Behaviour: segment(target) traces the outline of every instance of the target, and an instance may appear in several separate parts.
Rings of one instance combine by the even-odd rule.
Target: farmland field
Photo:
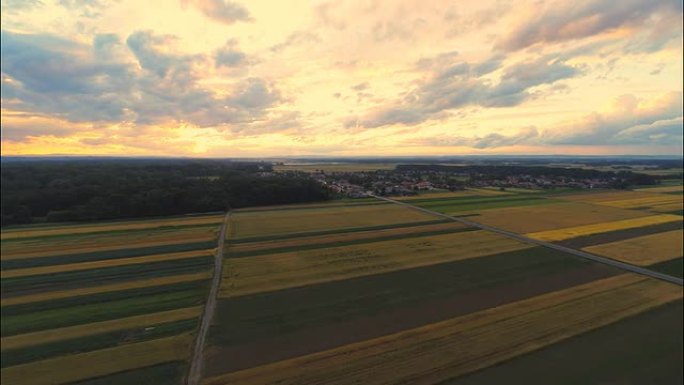
[[[348,278],[447,262],[524,249],[531,246],[494,234],[482,231],[460,231],[452,234],[432,235],[401,240],[382,241],[358,245],[334,247],[313,250],[299,251],[263,255],[246,258],[233,258],[226,261],[221,293],[222,296],[238,296]],[[454,253],[454,247],[459,247],[459,253]]]
[[[388,206],[371,204],[366,199],[364,205],[260,210],[252,232],[241,236],[239,229],[228,235],[220,297],[204,357],[206,363],[205,384],[244,383],[248,384],[353,383],[436,383],[457,377],[645,312],[682,298],[682,287],[630,274],[540,247],[533,247],[501,236],[455,224],[397,205],[392,216],[360,216],[352,223],[347,217],[348,213],[387,212]],[[401,200],[432,210],[467,215],[475,221],[487,214],[518,210],[519,217],[501,216],[501,221],[522,222],[528,227],[519,230],[559,231],[600,224],[614,232],[650,228],[652,234],[680,231],[681,217],[558,199],[547,195],[513,191],[497,195],[470,192],[428,193]],[[408,211],[422,216],[407,222],[390,219],[409,216]],[[614,222],[636,220],[627,227]],[[642,234],[625,234],[623,241]],[[238,211],[233,221],[244,220]],[[339,223],[327,218],[340,217]]]
[[[674,222],[681,222],[682,218],[680,216],[665,214],[660,214],[632,219],[628,219],[587,225],[563,228],[556,230],[544,231],[526,234],[528,237],[546,241],[559,241],[568,239],[597,233],[627,229]]]
[[[573,337],[567,340],[506,362],[445,383],[445,385],[470,385],[507,383],[524,385],[540,381],[547,384],[574,385],[579,383],[594,385],[613,383],[638,385],[647,383],[658,384],[680,384],[683,380],[681,365],[683,359],[682,340],[683,305],[681,300],[655,308],[650,311],[628,318],[606,327]]]
[[[236,211],[231,217],[230,235],[232,239],[238,239],[254,237],[260,237],[264,238],[286,234],[292,234],[351,228],[358,228],[433,221],[438,218],[412,210],[406,210],[391,204],[378,204],[380,205],[358,206],[354,205],[328,208],[303,208],[299,210],[257,211]]]
[[[501,228],[511,231],[521,233],[537,232],[575,226],[586,225],[647,216],[650,213],[594,205],[578,202],[560,202],[556,203],[531,207],[515,207],[492,210],[479,211],[477,216],[469,218],[476,222]]]
[[[645,266],[654,264],[682,257],[683,255],[684,232],[680,229],[671,231],[642,236],[620,241],[607,243],[584,248],[584,250],[589,252],[636,265]]]
[[[627,275],[611,278],[544,295],[444,321],[304,356],[210,378],[204,383],[209,384],[292,384],[397,383],[434,384],[499,362],[638,313],[681,298],[681,288],[650,279]],[[391,356],[381,352],[392,352]]]
[[[316,203],[235,209],[229,218],[217,305],[204,352],[203,384],[446,383],[499,374],[496,369],[541,355],[587,345],[583,340],[599,332],[600,350],[608,344],[600,335],[644,319],[653,321],[652,313],[681,306],[682,286],[639,276],[408,207],[369,198]],[[136,221],[104,222],[100,224],[22,227],[3,232],[0,279],[2,292],[1,372],[3,383],[97,385],[137,383],[183,384],[197,327],[207,297],[220,220],[214,215]],[[407,203],[480,222],[681,277],[682,216],[656,213],[653,209],[603,203],[643,199],[619,192],[575,194],[476,189],[452,193],[440,192],[402,199]],[[677,320],[669,312],[660,331],[647,334],[660,340],[676,333]],[[649,202],[671,201],[672,193],[626,193],[648,195]],[[673,378],[675,366],[669,358],[661,366],[664,378]],[[681,345],[681,338],[657,345],[669,351]],[[625,351],[637,350],[640,338],[622,344]]]
[[[143,378],[158,379],[170,384],[182,382],[191,352],[191,345],[207,293],[217,232],[223,216],[203,215],[138,221],[111,222],[89,225],[40,226],[16,228],[3,233],[0,277],[2,290],[1,324],[2,382],[16,384],[110,383],[127,376],[131,370]]]

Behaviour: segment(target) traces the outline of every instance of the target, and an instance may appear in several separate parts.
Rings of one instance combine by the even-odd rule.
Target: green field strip
[[[307,237],[312,236],[325,235],[370,231],[392,229],[418,226],[454,222],[450,219],[440,219],[438,220],[411,222],[388,225],[384,225],[360,227],[354,227],[337,229],[316,231],[281,234],[269,236],[252,237],[242,238],[233,238],[229,239],[229,242],[235,244],[287,239]]]
[[[572,338],[465,376],[444,382],[439,385],[519,384],[524,385],[541,383],[546,384],[567,385],[584,384],[589,385],[612,384],[681,384],[683,380],[682,367],[682,320],[683,305],[679,300]]]
[[[77,338],[23,348],[7,350],[2,352],[1,366],[2,368],[40,360],[67,354],[73,354],[108,348],[124,344],[144,341],[178,334],[195,329],[198,319],[188,319],[179,321],[151,325],[141,328],[129,329]]]
[[[436,203],[466,201],[495,200],[506,199],[513,199],[518,198],[513,195],[502,195],[498,196],[488,195],[468,195],[466,196],[462,196],[444,197],[434,198],[412,199],[405,199],[397,198],[397,200],[415,205],[420,205],[425,204]]]
[[[184,384],[183,380],[187,369],[187,363],[178,361],[174,361],[157,365],[136,369],[121,372],[109,375],[76,382],[69,383],[64,385],[179,385]]]
[[[665,223],[641,227],[624,229],[577,237],[555,242],[554,243],[564,246],[577,249],[611,242],[615,242],[630,239],[636,237],[664,232],[683,228],[683,222],[670,222]]]
[[[166,293],[162,293],[132,298],[128,298],[101,303],[97,302],[80,305],[70,306],[19,314],[0,318],[1,332],[2,337],[43,330],[89,323],[114,319],[143,314],[187,307],[203,303],[207,293],[206,288],[202,288]]]
[[[3,279],[0,283],[3,296],[28,294],[42,291],[71,289],[86,286],[94,286],[109,283],[158,277],[191,273],[209,269],[214,257],[203,255],[175,260],[135,264],[85,270],[9,278]]]
[[[447,205],[451,206],[460,205],[467,206],[471,205],[484,204],[498,202],[512,202],[532,200],[545,200],[545,197],[533,195],[500,195],[502,196],[472,197],[466,197],[445,199],[439,198],[434,201],[420,202],[416,203],[417,206],[428,208]],[[413,201],[411,201],[412,205]]]
[[[342,321],[416,304],[433,299],[454,297],[486,288],[530,279],[548,274],[563,272],[588,266],[588,262],[544,248],[534,248],[523,250],[440,264],[300,287],[219,300],[215,322],[222,328],[213,328],[209,337],[221,345],[231,345],[254,339],[264,339],[282,334]]]
[[[233,211],[236,213],[259,213],[263,212],[286,211],[304,211],[331,208],[350,207],[384,205],[389,203],[387,202],[371,198],[371,200],[358,202],[342,203],[337,203],[314,205],[298,207],[295,205],[291,205],[291,207],[279,207],[269,208],[265,207],[258,209],[252,209],[248,208],[244,209],[237,209]]]
[[[481,202],[464,204],[458,203],[456,204],[432,205],[428,207],[420,204],[420,206],[431,210],[446,213],[450,213],[467,211],[484,210],[499,208],[515,207],[536,205],[551,204],[558,203],[558,201],[550,199],[538,197],[531,198],[524,197],[519,199],[502,200],[485,202]]]
[[[176,252],[211,249],[216,247],[216,241],[207,241],[145,247],[129,248],[125,248],[114,250],[60,255],[31,258],[26,258],[0,261],[0,269],[5,270],[45,266],[112,259],[143,256]]]
[[[92,304],[100,304],[104,306],[106,302],[137,298],[154,295],[163,294],[194,290],[208,291],[209,279],[201,280],[133,289],[78,296],[64,298],[53,300],[40,301],[22,304],[6,306],[0,307],[0,316],[5,317],[62,308]]]
[[[31,236],[7,239],[2,241],[4,243],[17,243],[38,240],[50,240],[60,238],[71,238],[71,237],[80,239],[85,238],[89,238],[94,236],[113,235],[124,235],[132,233],[150,233],[171,231],[195,228],[205,228],[208,230],[214,228],[218,228],[221,224],[220,220],[216,223],[212,224],[206,224],[170,225],[139,229],[106,230],[101,231],[85,232],[70,234],[57,234],[49,235]]]
[[[456,228],[406,234],[379,236],[375,238],[353,240],[347,241],[333,242],[317,244],[304,244],[295,246],[265,249],[253,251],[239,252],[231,252],[229,246],[227,256],[230,258],[238,258],[281,253],[296,251],[302,251],[328,248],[332,247],[347,246],[372,243],[383,241],[406,239],[439,235],[479,230],[474,227],[465,228]]]
[[[678,258],[648,266],[647,268],[652,270],[681,278],[684,278],[684,259],[681,257]]]

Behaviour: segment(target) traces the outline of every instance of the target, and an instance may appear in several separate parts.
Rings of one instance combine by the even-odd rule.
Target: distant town
[[[461,166],[439,165],[397,165],[395,169],[383,170],[349,171],[312,170],[308,173],[310,177],[336,194],[352,198],[366,197],[369,193],[382,196],[403,196],[416,195],[422,192],[436,190],[458,191],[468,188],[494,188],[504,191],[508,189],[546,190],[563,189],[622,189],[635,185],[651,185],[659,183],[659,177],[622,170],[610,171],[602,171],[586,169],[518,166]]]

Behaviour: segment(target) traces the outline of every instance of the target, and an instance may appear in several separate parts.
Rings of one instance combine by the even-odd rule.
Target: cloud
[[[258,77],[237,79],[217,89],[208,88],[201,83],[204,73],[213,63],[206,55],[187,55],[172,52],[174,37],[165,35],[156,35],[149,31],[137,31],[125,39],[129,50],[129,59],[105,58],[95,52],[118,43],[114,36],[106,35],[94,39],[93,46],[81,45],[51,36],[39,35],[23,35],[2,31],[2,101],[3,107],[14,111],[52,115],[71,122],[133,122],[140,125],[189,123],[200,127],[242,125],[261,119],[274,107],[284,100],[274,83]]]
[[[372,109],[360,118],[348,118],[345,122],[346,127],[361,127],[372,128],[395,124],[414,125],[429,120],[445,118],[449,115],[449,111],[471,105],[487,107],[508,107],[518,105],[536,96],[529,89],[543,85],[550,85],[561,79],[571,78],[580,74],[580,70],[567,64],[559,58],[545,56],[534,60],[517,63],[503,69],[500,81],[494,84],[483,75],[499,69],[494,64],[502,65],[503,57],[495,56],[482,63],[471,64],[467,62],[457,61],[458,57],[454,52],[443,55],[439,55],[433,59],[424,59],[416,63],[418,67],[429,71],[428,76],[400,100],[388,106],[382,106]]]
[[[26,140],[31,137],[49,136],[56,137],[64,137],[72,135],[75,131],[83,129],[67,122],[59,121],[54,121],[47,119],[37,119],[36,118],[19,120],[15,119],[10,122],[3,121],[0,125],[1,136],[3,140],[7,140],[15,142],[21,142]]]
[[[0,6],[3,12],[15,13],[23,11],[31,10],[35,8],[41,7],[45,4],[39,0],[3,0],[0,2]]]
[[[240,67],[249,63],[246,54],[238,49],[236,40],[230,40],[226,45],[218,49],[215,55],[215,67],[228,67],[233,68]]]
[[[548,2],[542,5],[542,10],[535,9],[519,20],[512,30],[505,32],[496,44],[497,48],[510,51],[522,49],[540,43],[555,43],[583,38],[622,28],[633,28],[646,23],[650,23],[667,16],[671,13],[682,14],[682,0],[654,0],[650,1],[630,0],[623,0],[617,3],[600,0],[584,0],[568,2]],[[664,26],[656,24],[658,29]],[[681,15],[678,22],[681,26]]]
[[[520,144],[528,144],[539,137],[539,131],[533,126],[522,128],[518,133],[508,136],[497,133],[491,133],[481,137],[443,136],[415,139],[406,142],[414,145],[429,146],[445,146],[468,147],[480,149],[494,148],[512,146]]]
[[[545,144],[594,145],[623,145],[632,144],[645,145],[682,143],[682,92],[671,92],[654,101],[649,102],[628,94],[616,98],[613,103],[612,111],[605,113],[593,112],[576,121],[567,122],[556,127],[546,130],[541,137]]]
[[[229,25],[239,21],[246,21],[251,20],[249,11],[242,5],[236,2],[223,0],[181,0],[181,4],[185,7],[189,5],[195,7],[206,16],[218,22]]]
[[[272,46],[270,49],[272,52],[277,53],[281,52],[288,48],[299,45],[309,43],[317,43],[321,41],[320,37],[316,34],[312,32],[304,31],[296,31],[292,33],[282,42]]]
[[[363,91],[369,88],[370,84],[367,82],[363,82],[352,86],[351,89],[355,91]]]

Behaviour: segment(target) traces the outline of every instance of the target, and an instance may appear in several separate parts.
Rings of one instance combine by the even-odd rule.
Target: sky
[[[390,1],[216,0],[1,0],[1,119],[2,155],[129,155],[206,157],[467,155],[471,154],[664,155],[682,154],[683,1],[658,0],[496,1],[394,0]]]

